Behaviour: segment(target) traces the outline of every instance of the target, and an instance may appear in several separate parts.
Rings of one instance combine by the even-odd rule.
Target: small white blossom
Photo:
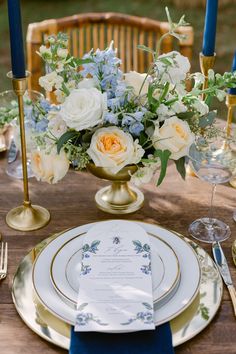
[[[48,124],[48,129],[52,136],[58,139],[67,131],[67,126],[60,114],[60,112],[50,112],[50,113],[48,116],[49,123]]]
[[[194,86],[197,87],[201,86],[204,82],[205,81],[205,77],[202,73],[198,72],[197,72],[193,74],[193,77],[195,82]]]
[[[216,96],[219,101],[221,102],[225,99],[226,95],[226,92],[222,90],[217,90],[216,92]]]
[[[57,55],[62,58],[65,59],[67,57],[68,53],[68,49],[62,48],[58,48],[57,51]]]
[[[177,51],[173,51],[171,52],[166,54],[160,55],[156,61],[155,60],[155,65],[158,77],[161,77],[161,82],[164,83],[169,82],[173,84],[177,84],[182,82],[182,81],[186,79],[186,76],[190,69],[190,63],[188,58],[183,56],[178,52]],[[165,64],[165,60],[168,61],[169,64]]]
[[[50,57],[52,56],[51,49],[46,47],[45,45],[41,45],[39,49],[39,52],[41,56],[46,55],[49,57]]]
[[[171,107],[171,110],[175,112],[173,113],[179,114],[177,113],[182,113],[187,111],[187,107],[180,101],[177,101],[173,103]]]
[[[214,70],[213,69],[209,69],[208,72],[208,80],[210,81],[214,81],[215,77]]]
[[[198,99],[195,99],[195,100],[192,105],[195,109],[199,112],[200,116],[203,116],[209,113],[209,108],[207,104],[205,102]]]
[[[63,91],[58,89],[59,90],[55,90],[55,92],[54,92],[56,96],[58,103],[63,103],[65,101],[66,95]]]
[[[139,167],[137,171],[133,174],[132,173],[130,182],[136,185],[136,186],[140,186],[140,185],[149,183],[150,182],[152,178],[154,173],[152,169],[153,168],[145,167]]]
[[[56,72],[58,72],[58,73],[63,71],[64,69],[64,63],[63,62],[59,62],[55,65],[57,65]]]
[[[54,86],[58,89],[60,88],[63,81],[63,79],[61,76],[57,75],[56,71],[52,71],[51,73],[47,74],[44,76],[40,77],[39,82],[40,86],[44,88],[47,91],[51,92]]]

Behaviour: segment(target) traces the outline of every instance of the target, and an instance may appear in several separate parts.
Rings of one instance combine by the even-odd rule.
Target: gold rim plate
[[[39,302],[36,295],[33,290],[32,281],[32,270],[35,259],[41,250],[53,239],[59,235],[57,234],[48,238],[40,243],[25,256],[20,263],[13,279],[12,292],[13,299],[17,312],[28,327],[42,338],[64,349],[69,349],[70,326],[53,315]],[[173,337],[173,344],[175,347],[191,339],[204,329],[210,323],[220,307],[223,291],[223,284],[219,273],[215,264],[212,259],[200,246],[186,238],[185,241],[189,243],[193,248],[197,255],[200,263],[202,273],[199,291],[191,305],[177,317],[171,321],[171,325]]]

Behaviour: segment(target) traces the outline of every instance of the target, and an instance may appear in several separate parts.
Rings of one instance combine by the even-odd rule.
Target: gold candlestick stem
[[[36,230],[43,227],[49,222],[50,218],[50,214],[47,209],[40,206],[35,205],[31,205],[31,202],[29,198],[28,177],[27,166],[26,143],[25,135],[24,114],[24,107],[23,96],[27,88],[27,84],[26,77],[17,79],[12,77],[12,73],[8,73],[8,77],[12,79],[13,87],[18,99],[20,129],[21,147],[22,162],[23,176],[24,198],[23,205],[16,207],[9,211],[6,217],[6,221],[8,225],[12,228],[16,230],[23,231],[29,231]]]
[[[213,69],[215,62],[216,55],[215,52],[213,56],[205,56],[201,53],[200,52],[199,58],[201,71],[204,76],[205,76],[205,80],[203,85],[203,89],[206,89],[208,86],[208,71],[209,69]],[[203,96],[203,100],[205,96],[205,94],[204,93]]]

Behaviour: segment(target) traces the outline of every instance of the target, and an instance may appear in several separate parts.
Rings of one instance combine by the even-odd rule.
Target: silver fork
[[[2,280],[7,277],[7,272],[8,254],[8,246],[7,242],[2,242],[1,245],[0,263],[0,280]]]

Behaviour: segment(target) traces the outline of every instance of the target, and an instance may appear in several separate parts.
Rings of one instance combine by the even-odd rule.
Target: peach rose
[[[56,149],[53,149],[49,154],[44,150],[36,150],[31,153],[31,166],[37,180],[50,183],[51,184],[55,184],[65,176],[68,171],[69,167],[69,159],[68,161],[65,151],[61,150],[60,154],[57,154]]]
[[[138,163],[141,159],[144,153],[144,151],[137,141],[134,141],[132,136],[128,133],[126,133],[122,130],[114,126],[114,127],[101,128],[96,131],[92,137],[91,143],[89,148],[87,152],[92,159],[96,166],[110,168],[112,173],[117,173],[125,166],[130,164],[134,164]]]

